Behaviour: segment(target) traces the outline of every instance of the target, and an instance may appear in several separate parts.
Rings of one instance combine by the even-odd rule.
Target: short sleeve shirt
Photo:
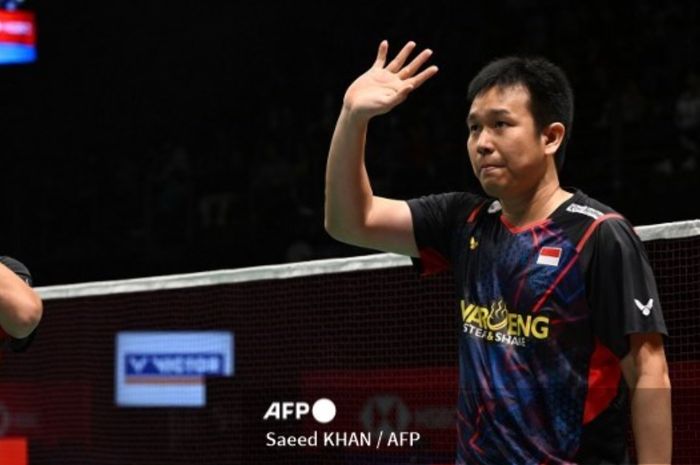
[[[519,229],[508,223],[497,200],[466,193],[449,193],[408,200],[420,257],[413,262],[424,275],[450,268],[456,282],[459,340],[458,464],[520,464],[623,463],[626,459],[626,390],[618,362],[629,350],[628,334],[649,332],[666,334],[656,283],[644,247],[631,225],[613,210],[578,190],[545,220]]]

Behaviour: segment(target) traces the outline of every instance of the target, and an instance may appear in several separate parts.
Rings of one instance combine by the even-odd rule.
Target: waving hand
[[[432,50],[426,49],[412,59],[409,63],[405,64],[416,44],[409,41],[394,58],[387,64],[388,41],[382,41],[379,46],[376,60],[370,69],[356,79],[347,89],[344,99],[344,106],[353,113],[368,120],[374,116],[386,113],[407,98],[409,93],[420,86],[428,79],[438,72],[437,66],[431,66],[418,72],[422,66],[432,54]]]

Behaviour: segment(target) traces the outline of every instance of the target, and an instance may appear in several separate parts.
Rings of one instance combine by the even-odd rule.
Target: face
[[[532,189],[545,174],[548,167],[548,156],[553,156],[559,145],[552,151],[550,136],[545,130],[541,133],[537,131],[533,117],[529,109],[529,93],[525,87],[518,85],[507,87],[494,87],[476,97],[472,103],[467,121],[469,133],[467,146],[473,170],[487,195],[500,198],[516,196]]]

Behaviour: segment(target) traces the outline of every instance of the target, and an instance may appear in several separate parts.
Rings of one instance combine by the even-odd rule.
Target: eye
[[[473,124],[469,125],[469,132],[472,133],[477,132],[479,129],[479,125],[477,124]]]
[[[500,121],[496,121],[495,126],[497,128],[504,128],[508,126],[509,126],[507,122],[498,120]]]

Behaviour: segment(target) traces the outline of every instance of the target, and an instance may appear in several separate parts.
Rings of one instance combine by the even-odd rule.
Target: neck
[[[573,195],[560,187],[557,178],[552,181],[542,183],[529,190],[512,197],[503,197],[499,199],[503,210],[503,214],[508,221],[515,226],[521,226],[546,219],[564,202]]]

